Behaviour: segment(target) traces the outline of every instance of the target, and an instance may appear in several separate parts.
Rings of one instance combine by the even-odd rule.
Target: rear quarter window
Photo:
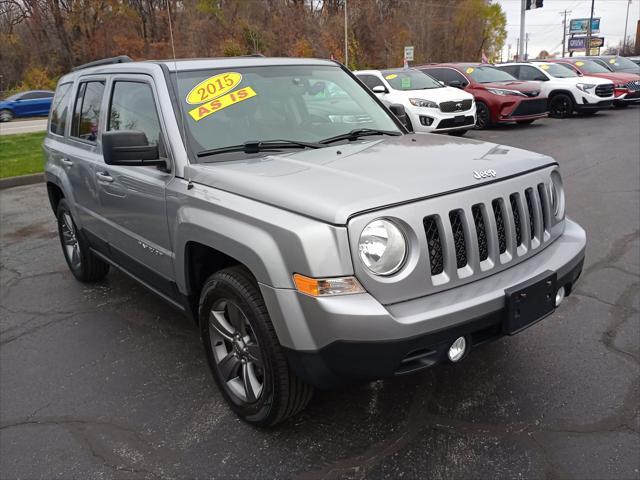
[[[68,116],[69,102],[72,85],[71,83],[59,85],[53,98],[50,119],[50,124],[49,129],[51,133],[58,135],[64,135]]]

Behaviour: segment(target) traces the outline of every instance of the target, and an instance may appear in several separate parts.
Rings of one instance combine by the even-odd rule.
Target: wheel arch
[[[563,94],[569,96],[569,97],[574,103],[575,105],[576,101],[576,100],[573,93],[569,90],[560,89],[556,89],[551,91],[548,96],[549,101],[554,97],[560,94]]]

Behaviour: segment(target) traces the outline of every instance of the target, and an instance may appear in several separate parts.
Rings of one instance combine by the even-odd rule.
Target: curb
[[[14,187],[35,184],[44,182],[44,173],[39,173],[35,174],[18,176],[0,179],[0,190],[2,190]]]

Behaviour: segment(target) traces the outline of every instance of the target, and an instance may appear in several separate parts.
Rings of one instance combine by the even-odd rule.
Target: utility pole
[[[564,12],[560,12],[560,15],[563,15],[564,19],[563,20],[563,29],[562,50],[562,57],[565,57],[566,49],[566,42],[567,20],[567,14],[573,13],[571,11],[565,10]]]
[[[512,45],[510,44],[508,44],[508,51],[507,60],[508,62],[511,61],[511,49]]]
[[[345,65],[348,69],[348,27],[347,4],[347,0],[344,0],[344,44],[345,56],[344,54],[345,61]]]
[[[630,4],[632,3],[632,0],[628,0],[626,15],[624,33],[622,47],[622,52],[618,52],[618,54],[625,54],[626,45],[627,33],[627,28]],[[640,41],[639,39],[636,39],[636,41]]]
[[[529,33],[526,33],[525,48],[524,61],[527,61],[528,59],[528,47],[529,37]]]
[[[591,10],[588,27],[587,31],[586,46],[585,44],[586,52],[586,56],[590,56],[591,54],[591,43],[592,29],[592,25],[594,13],[594,6],[595,0],[591,0]]]
[[[526,0],[521,0],[521,5],[520,26],[519,51],[518,61],[524,61],[523,52],[524,52],[525,32],[525,20],[526,4]]]
[[[521,39],[517,38],[516,43],[516,52],[515,59],[516,61],[520,61],[520,51],[519,46],[520,48],[520,40]]]

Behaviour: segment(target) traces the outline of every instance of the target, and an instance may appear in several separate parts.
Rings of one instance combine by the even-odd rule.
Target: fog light
[[[565,297],[565,289],[563,285],[556,293],[555,302],[556,307],[557,307],[561,304]]]
[[[450,361],[455,362],[459,361],[464,355],[466,351],[466,341],[465,337],[459,337],[453,342],[448,351],[448,357]]]
[[[431,126],[433,122],[434,119],[430,117],[421,115],[419,116],[420,122],[421,124],[425,126]]]

